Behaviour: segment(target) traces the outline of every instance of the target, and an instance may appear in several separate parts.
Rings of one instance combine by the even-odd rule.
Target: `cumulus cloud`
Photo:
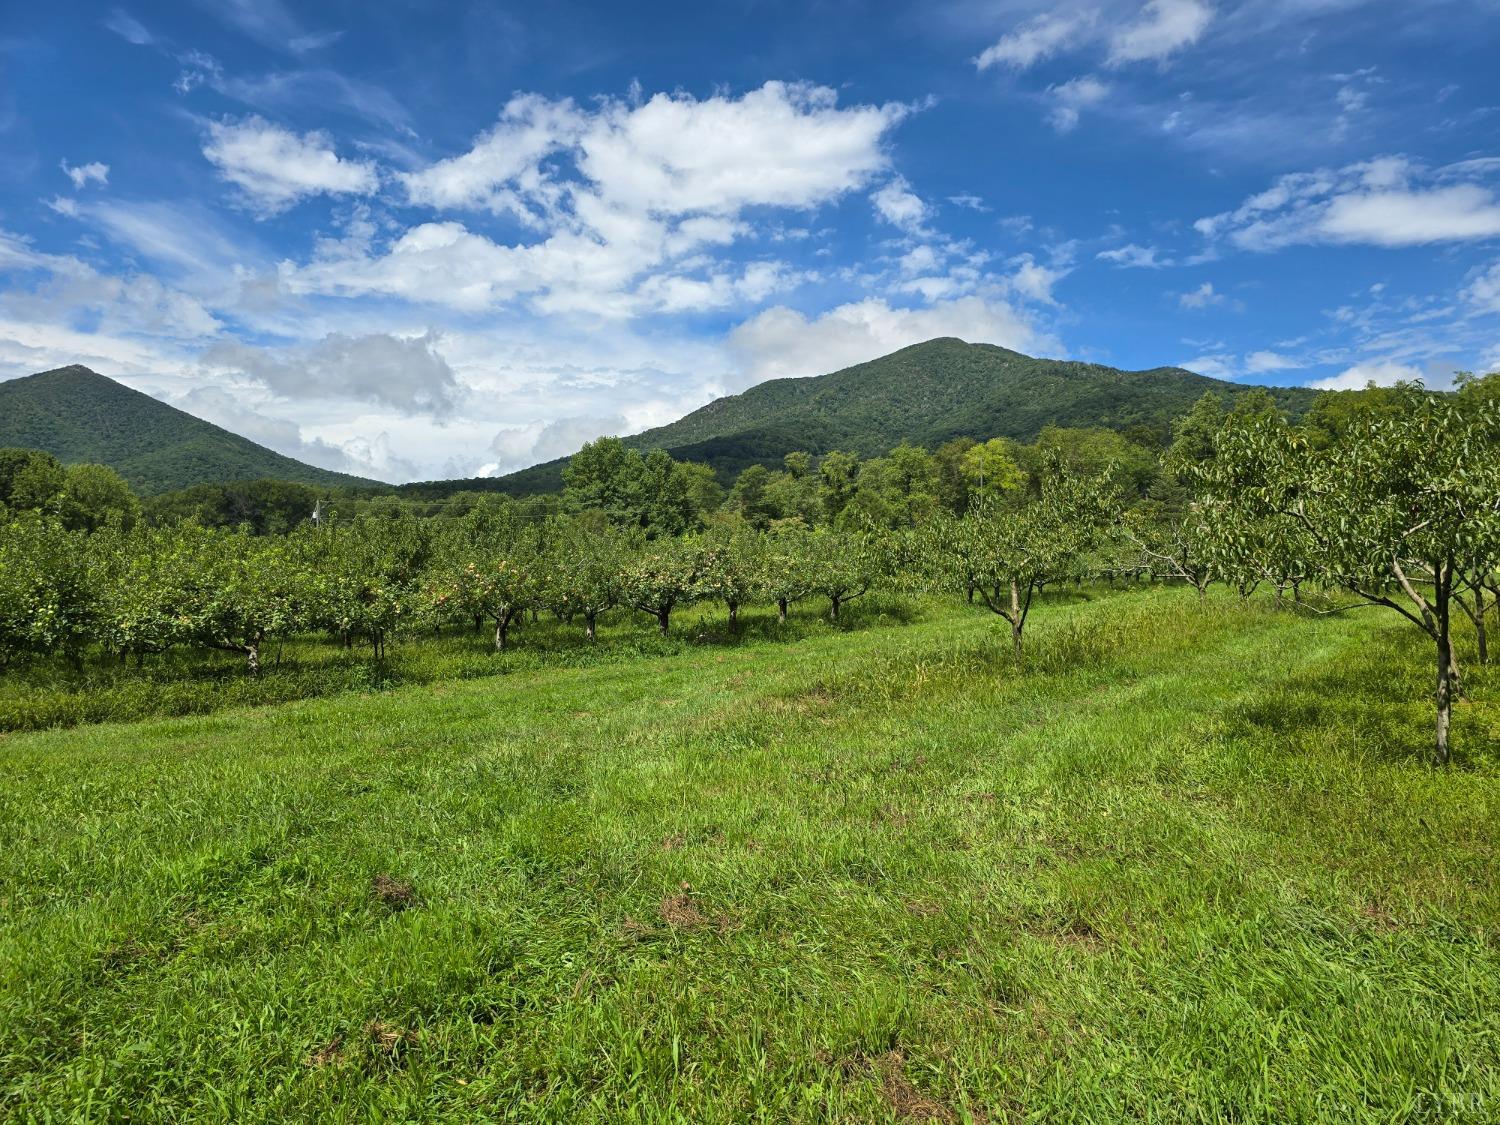
[[[541,165],[546,158],[578,142],[586,119],[571,100],[553,101],[529,93],[512,98],[502,111],[499,123],[478,138],[467,152],[439,161],[420,171],[398,175],[411,203],[442,210],[478,209],[512,214],[534,225],[559,202],[562,188]]]
[[[1161,60],[1201,38],[1213,18],[1213,9],[1201,0],[1148,0],[1136,21],[1120,29],[1110,39],[1110,62],[1115,65],[1131,62]]]
[[[626,418],[622,414],[576,416],[558,419],[541,426],[526,452],[537,462],[552,460],[577,452],[583,445],[600,437],[619,435],[630,432]],[[505,453],[507,446],[503,439],[506,435],[499,435],[494,452]]]
[[[389,458],[373,456],[370,442],[352,443],[349,448],[318,438],[308,438],[297,423],[270,415],[254,408],[240,396],[221,386],[202,384],[174,398],[172,403],[184,411],[283,454],[325,469],[381,479],[390,479]],[[397,465],[398,475],[411,475],[400,471],[410,465]]]
[[[1463,295],[1468,302],[1483,312],[1500,313],[1500,262],[1496,262],[1488,270],[1475,275],[1465,289]]]
[[[1239,208],[1198,220],[1196,230],[1211,238],[1226,238],[1240,249],[1270,251],[1298,244],[1364,244],[1385,247],[1402,247],[1500,237],[1500,205],[1491,189],[1476,178],[1495,173],[1486,165],[1465,164],[1432,170],[1402,157],[1385,157],[1336,169],[1290,174],[1279,178],[1271,187],[1247,199]]]
[[[109,166],[97,161],[71,167],[65,159],[60,162],[61,169],[73,184],[75,190],[81,190],[91,182],[103,186],[108,183]]]
[[[1004,65],[1019,70],[1024,70],[1076,44],[1081,32],[1086,31],[1093,20],[1087,14],[1046,14],[1031,19],[1003,37],[980,54],[974,61],[977,68],[982,71],[996,65]]]
[[[871,195],[871,200],[878,215],[887,222],[909,232],[920,233],[929,213],[928,205],[911,190],[904,178],[897,177],[883,185]]]
[[[745,385],[776,377],[817,375],[867,361],[915,343],[946,336],[994,344],[1030,353],[1055,350],[1056,342],[1036,329],[1026,317],[1006,303],[973,296],[919,308],[899,308],[874,298],[840,306],[813,318],[786,307],[768,309],[733,329],[728,340],[730,351],[738,359]]]
[[[524,298],[538,311],[625,316],[647,309],[717,308],[734,296],[768,295],[794,275],[775,264],[747,267],[738,278],[696,256],[707,247],[729,246],[751,230],[743,215],[750,208],[809,210],[867,186],[888,168],[884,138],[910,110],[902,105],[840,107],[833,89],[773,81],[738,98],[659,94],[644,101],[603,100],[593,110],[525,95],[509,102],[499,123],[467,152],[402,178],[410,199],[430,206],[510,212],[539,229],[544,238],[503,243],[452,219],[419,224],[380,247],[369,236],[326,245],[312,263],[283,269],[282,282],[291,293],[382,294],[475,312]]]
[[[1312,388],[1327,390],[1343,390],[1360,389],[1371,383],[1380,386],[1391,386],[1398,382],[1420,380],[1424,378],[1424,372],[1417,367],[1392,361],[1374,361],[1353,365],[1336,375],[1309,383]]]
[[[1092,76],[1083,76],[1048,88],[1047,94],[1052,104],[1047,121],[1059,132],[1070,132],[1078,125],[1082,110],[1097,104],[1109,95],[1111,87]]]
[[[1300,361],[1270,350],[1261,350],[1250,353],[1245,359],[1245,370],[1251,374],[1263,374],[1283,370],[1299,368],[1303,365]]]
[[[261,385],[277,395],[291,399],[348,399],[387,406],[404,413],[426,413],[441,417],[450,414],[460,391],[453,370],[436,349],[437,337],[432,333],[409,338],[384,334],[353,336],[334,333],[311,345],[276,350],[226,342],[210,347],[202,356],[202,364],[221,373]]]
[[[1158,258],[1158,249],[1131,243],[1121,247],[1101,251],[1096,255],[1097,259],[1113,262],[1119,268],[1137,268],[1156,269],[1172,265],[1171,259]]]
[[[1179,295],[1179,303],[1183,308],[1200,310],[1225,303],[1227,299],[1224,295],[1216,292],[1211,282],[1204,282],[1196,289]]]
[[[1017,293],[1031,300],[1046,304],[1055,304],[1052,292],[1053,286],[1070,272],[1067,268],[1055,268],[1042,265],[1029,254],[1024,254],[1015,260],[1016,270],[1009,279],[1010,286]]]
[[[1237,378],[1239,371],[1234,355],[1221,353],[1199,355],[1178,365],[1190,371],[1213,378],[1227,380]]]
[[[300,135],[255,116],[241,121],[208,121],[208,137],[202,151],[223,179],[240,189],[254,210],[263,215],[274,215],[313,195],[368,195],[376,190],[380,181],[374,164],[338,157],[329,138],[317,131]]]

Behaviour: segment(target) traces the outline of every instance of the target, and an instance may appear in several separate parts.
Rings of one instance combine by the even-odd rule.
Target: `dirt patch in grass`
[[[735,918],[726,914],[708,915],[701,910],[693,896],[690,884],[682,883],[679,893],[663,898],[659,906],[659,913],[663,922],[673,930],[686,931],[696,930],[710,926],[723,935],[737,928],[739,924]]]
[[[959,1121],[957,1114],[945,1104],[924,1094],[916,1088],[904,1072],[905,1058],[899,1050],[892,1050],[876,1061],[877,1070],[881,1077],[881,1093],[898,1118],[906,1120],[952,1123]]]
[[[687,842],[686,834],[682,832],[678,832],[663,838],[660,844],[661,849],[665,851],[670,851],[677,850],[685,846]]]
[[[1361,917],[1370,928],[1382,932],[1391,932],[1403,928],[1404,923],[1390,912],[1381,904],[1373,902],[1362,904],[1359,912]]]
[[[342,1034],[337,1034],[324,1045],[314,1050],[305,1061],[307,1066],[315,1069],[338,1064],[342,1061],[344,1039]]]
[[[836,1069],[844,1081],[857,1081],[872,1077],[879,1081],[881,1094],[897,1118],[902,1120],[956,1123],[961,1119],[954,1110],[939,1100],[922,1093],[905,1074],[905,1056],[898,1048],[877,1056],[871,1056],[859,1051],[837,1060],[822,1050],[814,1054],[818,1062]],[[973,1119],[982,1122],[986,1118],[977,1114]]]
[[[419,896],[411,884],[385,873],[375,875],[371,886],[372,894],[393,913],[400,912],[419,904]]]
[[[1106,947],[1108,941],[1087,920],[1075,916],[1066,918],[1053,918],[1030,920],[1022,924],[1020,928],[1029,935],[1065,948],[1074,948],[1091,953],[1099,952]]]

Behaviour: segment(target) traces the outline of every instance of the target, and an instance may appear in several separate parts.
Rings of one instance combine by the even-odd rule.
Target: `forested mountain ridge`
[[[1034,439],[1045,426],[1102,427],[1123,431],[1146,427],[1166,437],[1171,421],[1187,412],[1206,390],[1234,397],[1255,389],[1170,367],[1131,372],[1092,363],[1035,358],[994,345],[940,337],[824,376],[775,379],[714,401],[675,422],[625,438],[626,445],[641,450],[664,449],[676,459],[709,463],[726,483],[751,463],[776,467],[786,453],[799,449],[817,455],[837,448],[869,456],[882,454],[904,441],[931,447],[955,437]],[[423,483],[404,487],[424,494],[463,489],[493,489],[524,495],[560,489],[563,458],[491,480]],[[1308,388],[1267,387],[1280,407],[1295,419],[1305,413],[1319,393]]]
[[[139,495],[150,495],[200,484],[269,479],[334,487],[381,487],[379,482],[319,468],[276,452],[77,364],[0,383],[0,446],[44,450],[66,463],[100,463],[116,470]]]

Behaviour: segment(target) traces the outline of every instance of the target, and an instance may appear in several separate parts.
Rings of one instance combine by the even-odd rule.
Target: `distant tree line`
[[[114,473],[96,466],[63,467],[43,454],[0,450],[0,665],[56,657],[79,665],[88,654],[138,661],[180,646],[236,652],[255,674],[271,638],[319,632],[382,657],[389,642],[414,630],[481,629],[504,651],[518,623],[548,613],[592,640],[610,611],[643,613],[665,634],[677,609],[691,603],[719,603],[732,630],[747,605],[773,606],[783,621],[793,603],[817,598],[831,618],[873,589],[951,590],[1003,619],[1018,661],[1035,597],[1050,585],[1087,580],[1184,582],[1203,594],[1217,582],[1247,597],[1265,587],[1288,609],[1316,615],[1372,604],[1406,617],[1433,645],[1437,704],[1436,755],[1448,759],[1452,700],[1464,689],[1453,624],[1468,621],[1481,665],[1488,661],[1488,629],[1500,600],[1500,376],[1462,377],[1455,394],[1434,394],[1414,385],[1325,396],[1294,426],[1267,394],[1238,395],[1231,407],[1210,392],[1176,423],[1165,445],[1152,435],[1048,427],[1034,443],[959,439],[930,450],[904,444],[877,458],[789,453],[779,469],[751,465],[725,490],[709,469],[601,437],[569,460],[561,494],[518,501],[490,492],[425,501],[326,495],[302,486],[267,482],[194,488],[140,504]]]

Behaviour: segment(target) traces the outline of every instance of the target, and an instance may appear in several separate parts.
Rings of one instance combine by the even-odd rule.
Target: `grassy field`
[[[1500,705],[1477,669],[1456,717],[1456,767],[1431,768],[1428,650],[1390,614],[1304,620],[1262,606],[1159,589],[1041,605],[1022,672],[990,615],[951,604],[845,632],[808,628],[796,642],[686,645],[667,653],[130,724],[0,737],[0,1117],[17,1120],[1041,1121],[1494,1122],[1500,1111]]]

